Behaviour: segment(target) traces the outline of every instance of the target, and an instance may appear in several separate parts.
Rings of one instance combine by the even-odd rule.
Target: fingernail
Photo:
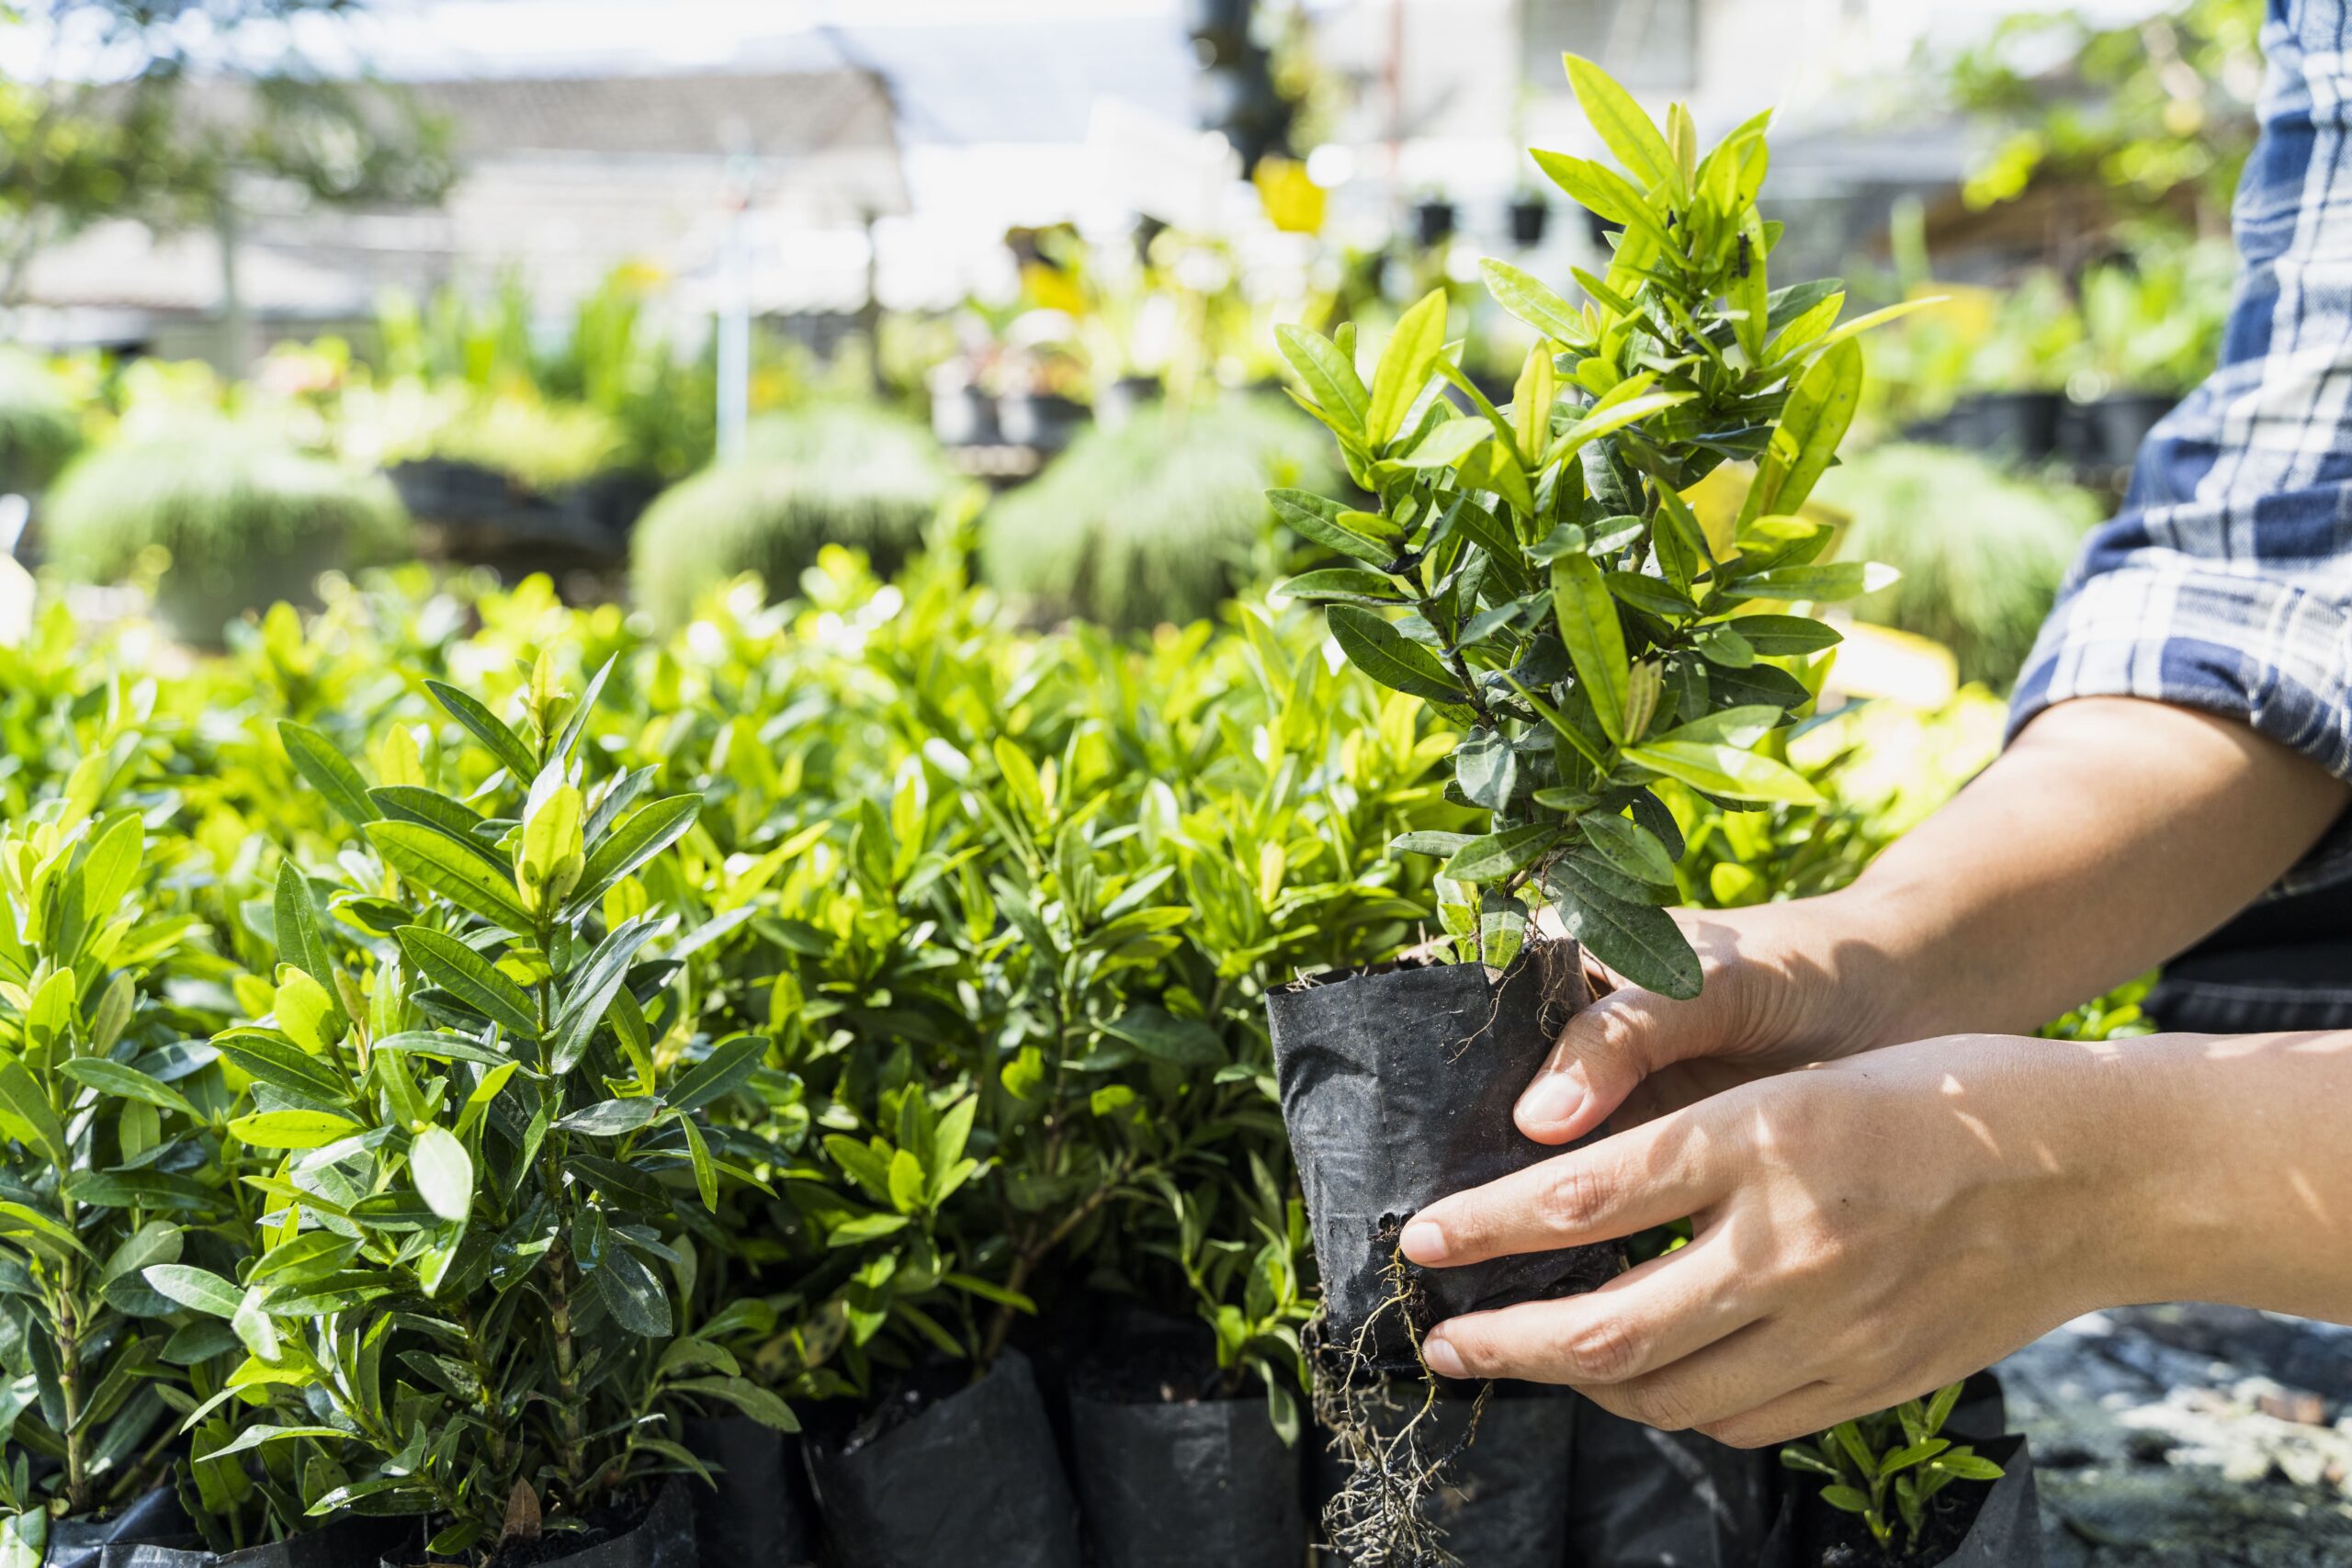
[[[1468,1375],[1460,1354],[1441,1334],[1433,1333],[1423,1343],[1423,1359],[1430,1371],[1440,1376],[1451,1379],[1462,1379]]]
[[[1409,1260],[1419,1264],[1430,1265],[1442,1263],[1447,1252],[1447,1245],[1442,1230],[1435,1222],[1417,1220],[1405,1226],[1399,1238],[1400,1247]]]
[[[1521,1122],[1541,1124],[1556,1124],[1566,1121],[1578,1110],[1585,1097],[1583,1090],[1566,1071],[1547,1070],[1539,1075],[1525,1090],[1516,1111]]]

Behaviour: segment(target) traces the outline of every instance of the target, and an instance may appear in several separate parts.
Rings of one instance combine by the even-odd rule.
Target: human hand
[[[1898,967],[1874,942],[1852,896],[1832,896],[1724,911],[1674,910],[1701,960],[1704,979],[1698,998],[1679,1001],[1609,976],[1615,987],[1573,1018],[1519,1100],[1515,1119],[1525,1135],[1543,1144],[1566,1143],[1611,1120],[1622,1129],[1742,1084],[1877,1044],[1892,1037],[1886,977]],[[1547,908],[1540,917],[1557,936],[1556,919]]]
[[[1995,1036],[1956,1036],[1875,1051],[1746,1085],[1421,1210],[1400,1237],[1408,1259],[1432,1268],[1619,1237],[1684,1216],[1694,1219],[1693,1241],[1585,1295],[1464,1315],[1435,1325],[1424,1345],[1427,1364],[1444,1377],[1508,1377],[1571,1384],[1611,1411],[1668,1429],[1693,1428],[1739,1447],[1784,1441],[1964,1377],[2085,1310],[2143,1298],[2147,1217],[2188,1201],[2151,1190],[2177,1159],[2144,1108],[2132,1066],[2113,1047]]]

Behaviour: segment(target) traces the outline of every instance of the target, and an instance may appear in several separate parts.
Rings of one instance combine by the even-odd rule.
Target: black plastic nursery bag
[[[1396,1298],[1396,1237],[1404,1221],[1438,1198],[1487,1182],[1562,1152],[1525,1138],[1512,1121],[1515,1101],[1586,995],[1577,946],[1562,942],[1530,950],[1497,983],[1479,964],[1407,967],[1275,993],[1267,999],[1283,1109],[1304,1189],[1326,1301],[1325,1343],[1336,1349],[1354,1347],[1366,1323],[1379,1318],[1365,1350],[1376,1371],[1419,1372],[1417,1338],[1436,1322],[1463,1313],[1590,1290],[1617,1272],[1623,1255],[1614,1243],[1410,1272],[1426,1300],[1408,1314],[1380,1309]]]
[[[812,1560],[810,1528],[812,1507],[798,1439],[746,1416],[685,1419],[680,1435],[684,1446],[712,1471],[712,1485],[690,1480],[699,1556],[707,1568],[797,1568]]]
[[[1299,1568],[1307,1540],[1300,1496],[1299,1452],[1277,1435],[1262,1396],[1183,1403],[1122,1403],[1080,1396],[1071,1401],[1077,1488],[1086,1531],[1100,1568]]]
[[[44,1559],[45,1568],[101,1568],[103,1551],[108,1544],[186,1539],[195,1530],[174,1489],[167,1485],[150,1491],[121,1508],[98,1517],[53,1518],[48,1524],[48,1542]]]
[[[2026,1437],[2014,1435],[1973,1445],[1977,1453],[2002,1466],[2005,1474],[1988,1488],[1953,1486],[1939,1496],[1938,1504],[1974,1506],[1973,1517],[1966,1522],[1964,1538],[1946,1554],[1920,1562],[1916,1568],[2042,1568],[2044,1558],[2036,1486]],[[1766,1546],[1759,1568],[1835,1568],[1872,1562],[1875,1548],[1860,1521],[1820,1502],[1816,1489],[1800,1483],[1789,1490]]]
[[[1774,1450],[1736,1450],[1693,1432],[1664,1432],[1613,1415],[1580,1396],[1574,1399],[1576,1431],[1572,1479],[1565,1491],[1566,1528],[1577,1568],[1754,1568],[1771,1528],[1779,1466]]]
[[[373,1518],[352,1516],[336,1518],[318,1529],[283,1540],[218,1553],[202,1547],[193,1537],[179,1542],[114,1543],[104,1547],[97,1568],[374,1568],[384,1560],[422,1557],[416,1548],[422,1536],[415,1519]]]
[[[1468,1568],[1563,1568],[1566,1556],[1566,1523],[1576,1402],[1566,1393],[1525,1384],[1496,1384],[1471,1427],[1476,1401],[1468,1393],[1439,1400],[1422,1446],[1431,1456],[1448,1456],[1423,1513],[1443,1531],[1441,1547]],[[1369,1413],[1374,1425],[1386,1436],[1418,1411],[1425,1395],[1421,1384],[1403,1384],[1385,1406],[1374,1405]],[[1314,1475],[1318,1500],[1335,1492],[1342,1481],[1342,1461],[1318,1445]],[[1322,1558],[1336,1566],[1343,1560],[1327,1549]]]
[[[1076,1510],[1032,1370],[1019,1351],[1006,1349],[983,1379],[870,1442],[848,1451],[831,1444],[811,1444],[811,1470],[820,1512],[837,1561],[868,1568],[1080,1568]]]
[[[695,1538],[691,1497],[685,1483],[673,1480],[665,1483],[642,1518],[627,1529],[566,1551],[563,1536],[551,1533],[534,1547],[515,1550],[492,1561],[492,1568],[700,1568]],[[386,1559],[381,1568],[408,1568],[408,1564],[397,1559]]]

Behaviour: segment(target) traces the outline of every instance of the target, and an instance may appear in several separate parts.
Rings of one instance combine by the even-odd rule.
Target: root
[[[1419,1380],[1399,1382],[1380,1380],[1371,1348],[1383,1318],[1401,1314],[1417,1361],[1427,1303],[1411,1267],[1393,1245],[1386,1274],[1392,1289],[1347,1346],[1322,1339],[1320,1316],[1307,1327],[1314,1369],[1313,1416],[1345,1470],[1345,1479],[1325,1509],[1322,1522],[1332,1551],[1350,1568],[1460,1568],[1459,1561],[1444,1549],[1434,1504],[1447,1467],[1474,1439],[1492,1383],[1482,1384],[1460,1440],[1441,1447],[1435,1419],[1439,1396],[1438,1380],[1423,1363]],[[1393,1221],[1383,1235],[1393,1243]]]

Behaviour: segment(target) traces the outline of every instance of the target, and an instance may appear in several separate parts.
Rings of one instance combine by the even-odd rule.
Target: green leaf
[[[1310,571],[1281,581],[1278,592],[1285,598],[1306,604],[1345,604],[1376,607],[1405,608],[1408,602],[1400,595],[1396,582],[1385,573],[1350,568],[1336,568]]]
[[[1658,839],[1646,829],[1623,817],[1595,812],[1578,818],[1578,824],[1594,851],[1623,873],[1641,882],[1670,886],[1675,883],[1675,863]]]
[[[1826,624],[1804,617],[1781,615],[1742,615],[1725,625],[1736,629],[1758,657],[1803,656],[1835,646],[1843,640],[1842,634]]]
[[[1448,857],[1475,839],[1476,835],[1431,830],[1419,830],[1400,835],[1392,840],[1387,847],[1391,854],[1418,854]]]
[[[0,1235],[28,1238],[28,1244],[38,1247],[46,1242],[50,1256],[61,1258],[69,1253],[86,1258],[91,1256],[86,1247],[61,1220],[17,1201],[0,1201]]]
[[[1596,133],[1625,169],[1646,189],[1679,184],[1679,164],[1661,132],[1632,96],[1599,65],[1572,52],[1562,56],[1567,76],[1579,105]]]
[[[1295,490],[1272,490],[1265,493],[1283,521],[1314,544],[1382,570],[1396,557],[1396,549],[1345,525],[1338,519],[1349,510],[1335,502]]]
[[[718,1399],[729,1404],[759,1423],[784,1433],[798,1432],[799,1425],[784,1401],[772,1392],[741,1377],[684,1380],[671,1385],[679,1392]]]
[[[233,1317],[242,1301],[242,1292],[221,1277],[197,1267],[175,1264],[151,1265],[141,1270],[142,1277],[153,1290],[181,1305],[223,1319]]]
[[[1871,1512],[1871,1502],[1866,1495],[1849,1486],[1833,1485],[1823,1489],[1820,1495],[1824,1502],[1832,1507],[1853,1514],[1861,1515]]]
[[[393,934],[405,954],[425,977],[513,1032],[535,1039],[538,1032],[538,1016],[531,998],[473,949],[446,933],[414,925],[397,928]]]
[[[1470,883],[1495,883],[1535,861],[1559,836],[1559,828],[1553,823],[1537,823],[1475,839],[1453,854],[1438,874],[1451,880]]]
[[[606,1256],[604,1263],[591,1273],[603,1301],[616,1322],[631,1334],[651,1338],[663,1337],[671,1334],[673,1320],[670,1303],[661,1282],[647,1264],[627,1247],[615,1247]]]
[[[323,1426],[282,1426],[268,1424],[256,1424],[243,1427],[232,1440],[195,1458],[196,1463],[207,1463],[258,1448],[268,1442],[304,1438],[346,1438],[354,1435],[340,1428]]]
[[[1502,309],[1549,339],[1565,344],[1589,342],[1590,334],[1579,312],[1556,292],[1528,273],[1491,257],[1480,261],[1481,276],[1490,294]]]
[[[690,1161],[698,1195],[707,1211],[716,1213],[718,1203],[716,1168],[700,1128],[691,1116],[681,1116],[679,1122],[688,1147]]]
[[[1826,470],[1858,409],[1864,376],[1863,359],[1859,344],[1849,340],[1826,351],[1810,367],[1790,396],[1749,490],[1738,520],[1743,524],[1759,515],[1793,513],[1804,502],[1821,474]]]
[[[1276,326],[1275,334],[1279,350],[1321,408],[1359,433],[1363,432],[1371,400],[1353,364],[1330,340],[1305,327],[1288,322]]]
[[[1128,1007],[1118,1018],[1104,1026],[1105,1032],[1124,1041],[1149,1058],[1180,1066],[1195,1067],[1220,1064],[1227,1058],[1225,1045],[1216,1032],[1199,1020],[1180,1018],[1151,1003]]]
[[[1736,800],[1809,806],[1821,806],[1821,796],[1801,774],[1777,761],[1721,743],[1668,739],[1625,749],[1626,760],[1710,795]]]
[[[659,1118],[664,1108],[662,1100],[654,1097],[633,1097],[603,1100],[566,1115],[553,1123],[557,1130],[599,1136],[621,1136],[639,1130]]]
[[[332,1112],[311,1110],[284,1110],[257,1112],[229,1122],[228,1132],[251,1146],[283,1149],[309,1149],[331,1145],[361,1130],[356,1122]]]
[[[638,952],[658,929],[660,920],[642,917],[610,931],[578,970],[567,976],[568,991],[558,1012],[548,1042],[548,1070],[560,1075],[570,1072],[582,1055],[597,1027],[604,1021]]]
[[[438,829],[412,822],[379,820],[367,826],[367,835],[387,864],[406,879],[465,909],[510,931],[526,932],[535,929],[532,916],[522,907],[510,876],[501,876],[478,856],[457,844]]]
[[[1623,743],[1630,667],[1616,604],[1597,565],[1588,557],[1571,554],[1552,562],[1554,601],[1561,636],[1580,684],[1610,739]]]
[[[1553,863],[1546,883],[1573,887],[1579,897],[1594,897],[1629,905],[1659,905],[1673,902],[1674,889],[1671,884],[1662,885],[1622,872],[1598,853],[1587,849],[1573,852]]]
[[[1966,1450],[1956,1450],[1931,1461],[1929,1469],[1964,1480],[1981,1482],[1991,1482],[2000,1480],[2006,1472],[1997,1463]]]
[[[1770,705],[1742,705],[1709,713],[1657,739],[1656,743],[1720,744],[1745,750],[1750,748],[1785,720],[1785,711]]]
[[[1686,619],[1698,614],[1697,606],[1690,598],[1664,580],[1635,572],[1613,570],[1604,573],[1604,581],[1611,595],[1634,609],[1669,620]]]
[[[745,1034],[718,1042],[707,1057],[679,1077],[664,1099],[671,1107],[684,1113],[721,1098],[750,1080],[763,1061],[770,1043],[768,1036]]]
[[[1671,249],[1671,241],[1643,193],[1616,171],[1598,163],[1546,150],[1532,149],[1530,154],[1545,175],[1580,205],[1606,220],[1616,221],[1662,249]]]
[[[416,786],[380,786],[368,792],[383,817],[438,829],[458,845],[483,861],[502,880],[511,874],[511,863],[499,849],[475,831],[483,819],[461,803],[433,791]]]
[[[466,1146],[447,1129],[429,1125],[416,1134],[410,1148],[410,1171],[418,1193],[439,1218],[454,1224],[466,1220],[469,1214],[474,1185],[473,1163]]]
[[[1327,621],[1335,640],[1351,663],[1381,684],[1432,701],[1460,705],[1466,694],[1433,653],[1407,638],[1393,624],[1371,610],[1336,604],[1326,610]]]
[[[110,1060],[95,1057],[78,1057],[62,1064],[62,1072],[74,1081],[116,1098],[134,1100],[193,1116],[198,1114],[185,1098],[175,1090],[144,1072]]]
[[[566,906],[571,911],[591,908],[614,884],[633,872],[676,841],[692,827],[702,802],[699,795],[684,795],[656,799],[635,809],[616,827],[612,833],[591,850],[580,883]]]
[[[1735,581],[1720,591],[1723,598],[1736,600],[1768,599],[1792,601],[1830,602],[1849,599],[1890,586],[1899,576],[1893,568],[1875,563],[1842,561],[1811,565],[1775,568]],[[1731,624],[1740,626],[1745,637],[1747,620],[1765,617],[1742,617]],[[1801,620],[1797,617],[1775,617],[1771,619]]]
[[[1369,443],[1378,446],[1394,437],[1430,379],[1434,363],[1444,349],[1448,312],[1447,296],[1442,288],[1432,290],[1403,313],[1379,360],[1363,427]]]
[[[1404,468],[1421,469],[1451,467],[1476,447],[1494,438],[1489,423],[1481,418],[1461,417],[1435,425],[1415,444],[1409,455],[1395,460]]]
[[[17,1124],[17,1129],[62,1169],[72,1165],[64,1127],[38,1083],[21,1062],[9,1057],[0,1063],[0,1108]],[[60,971],[55,979],[64,980],[69,996],[74,977],[70,971]]]
[[[1459,745],[1454,755],[1456,781],[1468,800],[1493,812],[1507,808],[1517,782],[1517,754],[1510,739],[1491,729],[1478,728]]]
[[[1700,960],[1668,911],[1653,905],[1623,903],[1596,895],[1555,874],[1544,881],[1567,935],[1632,983],[1678,1000],[1697,997],[1702,981]]]
[[[369,797],[366,782],[344,753],[318,731],[290,719],[280,719],[277,726],[280,739],[296,768],[326,800],[331,808],[354,827],[364,828],[379,816]]]
[[[346,1102],[347,1088],[330,1064],[308,1054],[290,1043],[258,1030],[246,1029],[228,1031],[214,1037],[212,1043],[221,1055],[260,1082],[307,1100],[338,1104]]]
[[[439,681],[428,680],[424,682],[429,692],[447,712],[481,741],[518,784],[526,784],[537,773],[537,766],[528,746],[485,705],[469,694]]]

